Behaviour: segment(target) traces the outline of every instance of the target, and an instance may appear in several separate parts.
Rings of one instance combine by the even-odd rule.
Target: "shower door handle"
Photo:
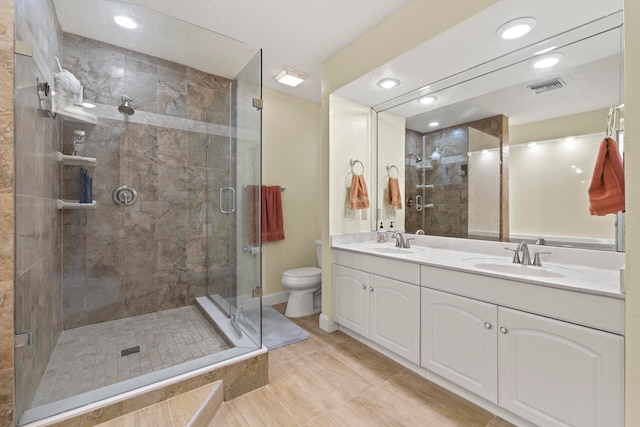
[[[415,198],[415,203],[416,211],[422,211],[423,209],[423,200],[422,195],[417,195]]]
[[[235,212],[236,206],[236,195],[235,188],[231,187],[222,187],[219,191],[219,209],[221,213],[226,214],[230,214]],[[232,209],[228,210],[223,209],[223,194],[226,190],[227,191],[231,192],[231,208]]]

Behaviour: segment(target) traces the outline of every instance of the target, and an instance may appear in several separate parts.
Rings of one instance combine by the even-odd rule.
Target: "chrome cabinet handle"
[[[484,326],[487,329],[491,329],[492,327],[491,323],[487,322],[486,323],[485,321]]]
[[[499,329],[501,333],[506,334],[508,332],[507,328],[503,327],[500,327]]]
[[[219,191],[219,211],[224,214],[230,214],[235,212],[236,206],[236,199],[235,188],[231,187],[222,187]],[[223,204],[222,200],[223,198],[223,194],[226,190],[231,192],[231,201],[232,205],[230,210],[224,210],[223,208]]]
[[[372,287],[370,287],[369,290],[370,292],[374,292],[374,288]]]
[[[366,289],[366,285],[362,284],[362,289],[365,290]]]

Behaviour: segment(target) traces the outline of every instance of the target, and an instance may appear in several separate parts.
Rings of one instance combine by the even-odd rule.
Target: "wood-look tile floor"
[[[310,333],[310,339],[269,352],[269,384],[224,404],[210,426],[421,426],[507,427],[513,425],[425,379],[341,332],[327,333],[318,328],[318,315],[292,320]],[[286,304],[273,306],[283,313]]]

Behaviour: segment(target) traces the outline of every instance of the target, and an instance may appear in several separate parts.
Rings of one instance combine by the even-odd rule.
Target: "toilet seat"
[[[321,282],[321,269],[316,267],[305,267],[301,268],[298,268],[285,271],[282,275],[282,283],[286,285],[300,286],[311,285],[319,285]]]

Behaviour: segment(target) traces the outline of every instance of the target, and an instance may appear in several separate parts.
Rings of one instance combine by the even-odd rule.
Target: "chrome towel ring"
[[[364,173],[364,167],[363,163],[359,160],[355,159],[351,159],[350,162],[351,168],[351,172],[355,175],[359,175]],[[356,173],[355,171],[355,167],[359,162],[360,166],[361,164],[362,170],[360,173]]]
[[[390,178],[396,178],[395,179],[399,178],[399,169],[394,165],[390,163],[389,162],[386,166],[387,172]],[[397,176],[393,177],[391,173],[392,169],[395,169],[396,173],[396,175]]]

